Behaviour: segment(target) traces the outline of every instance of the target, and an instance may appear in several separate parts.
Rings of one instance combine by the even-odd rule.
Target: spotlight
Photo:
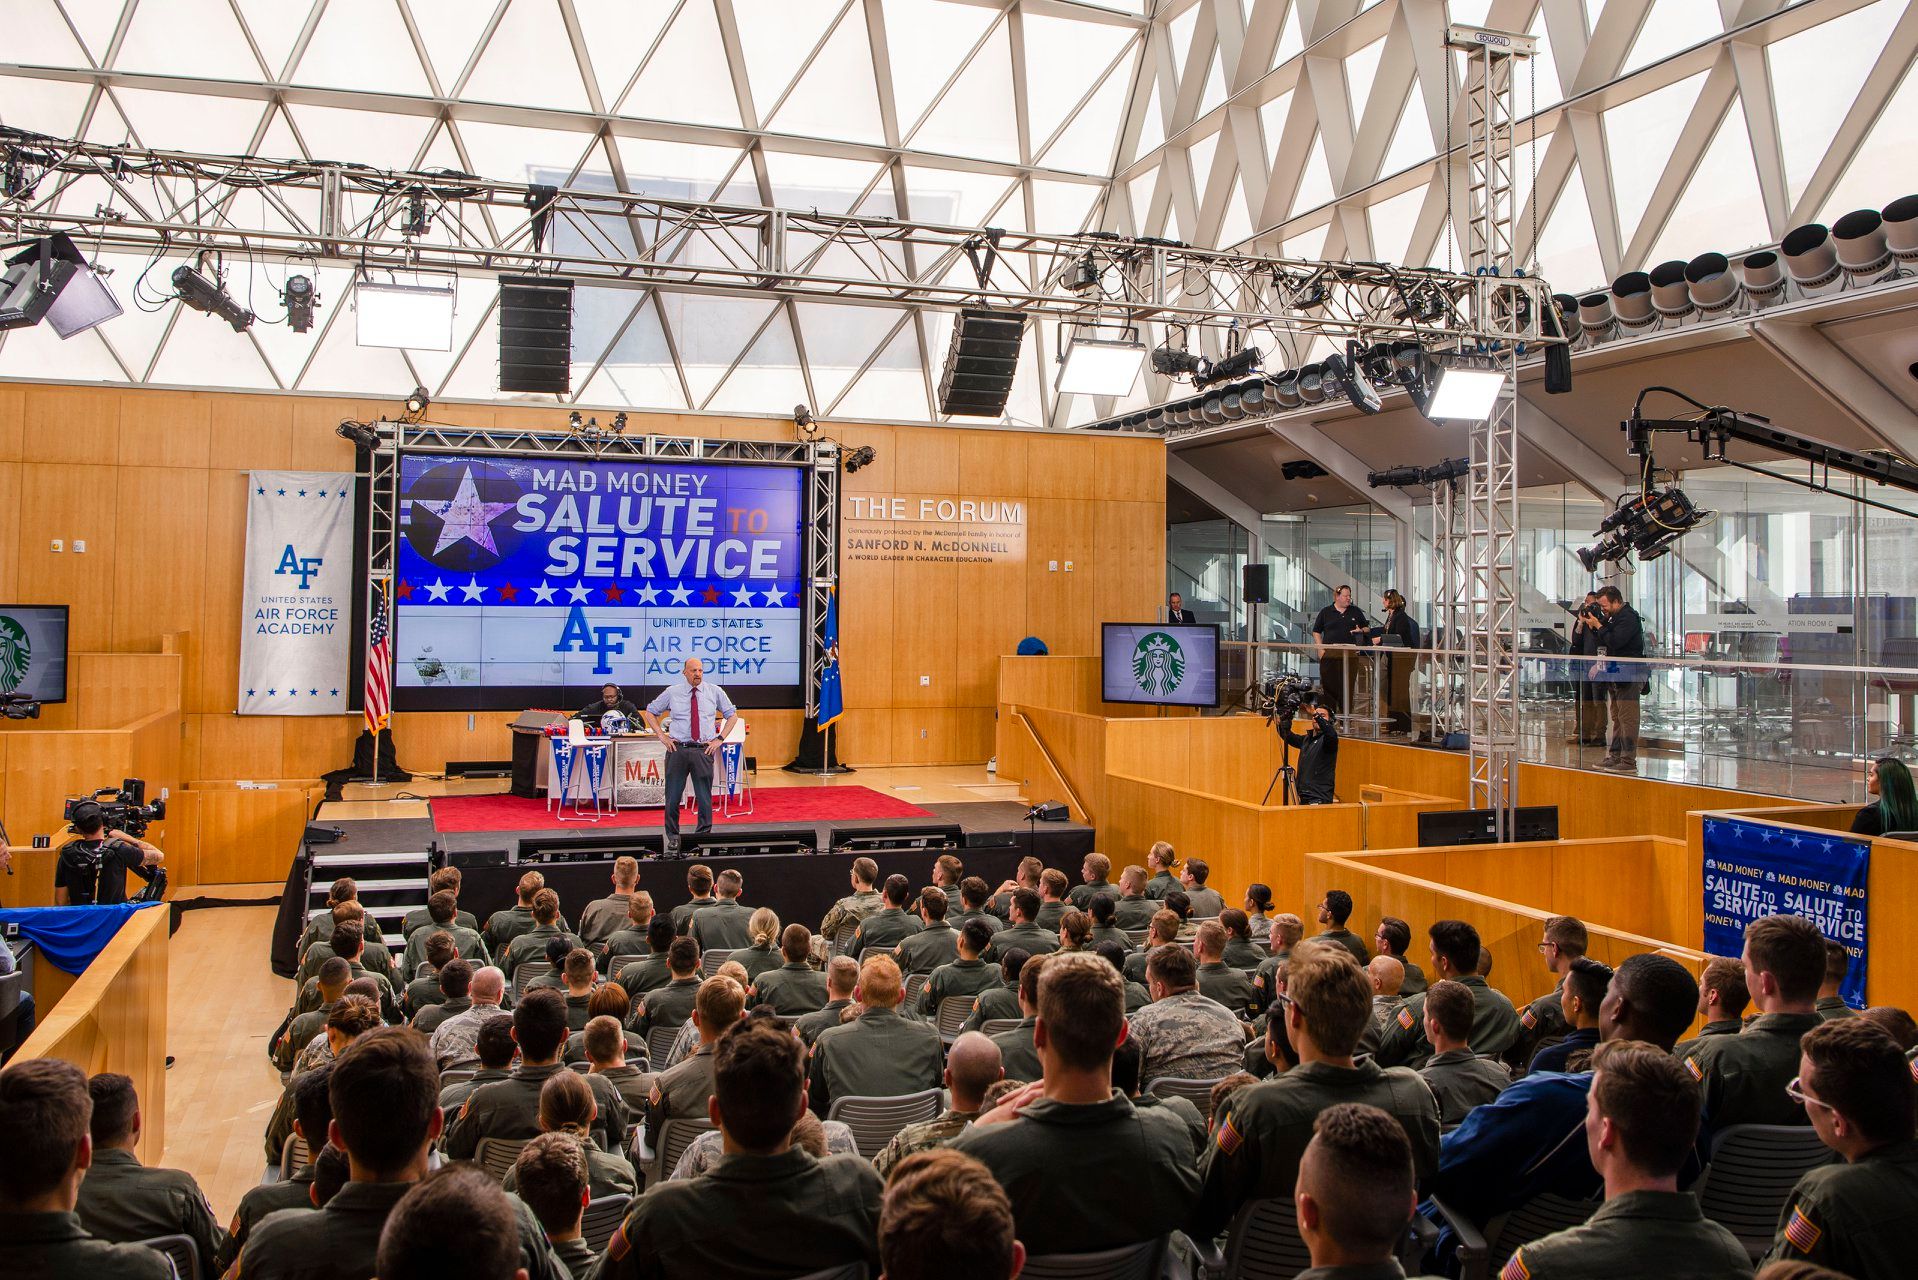
[[[1787,271],[1801,293],[1810,296],[1826,291],[1838,282],[1840,271],[1836,250],[1829,229],[1822,224],[1812,223],[1795,228],[1788,232],[1781,242],[1779,251],[1785,262]]]
[[[1185,349],[1162,345],[1151,352],[1151,360],[1153,371],[1158,374],[1175,378],[1196,374],[1205,367],[1203,358]]]
[[[1469,476],[1471,469],[1469,458],[1460,457],[1444,460],[1440,463],[1424,469],[1423,479],[1426,484],[1446,483]]]
[[[1330,473],[1322,466],[1308,459],[1301,459],[1286,462],[1281,465],[1281,477],[1286,480],[1309,480],[1325,477]]]
[[[1295,409],[1303,402],[1299,387],[1299,379],[1297,371],[1287,371],[1276,378],[1268,380],[1274,404],[1281,409]]]
[[[426,193],[424,188],[416,187],[408,194],[406,212],[400,227],[401,235],[412,238],[423,236],[431,229],[431,216],[426,203]]]
[[[1505,373],[1496,369],[1467,366],[1448,366],[1443,370],[1434,389],[1426,416],[1434,420],[1457,420],[1481,422],[1489,418],[1506,386]]]
[[[1203,373],[1195,381],[1201,385],[1215,383],[1243,377],[1258,370],[1262,362],[1262,351],[1255,346],[1245,345],[1235,352],[1207,365]]]
[[[122,314],[122,309],[101,275],[88,262],[68,235],[56,233],[32,243],[8,261],[5,273],[0,278],[0,331],[31,326],[45,320],[64,340]]]
[[[802,437],[809,441],[815,439],[821,430],[809,407],[802,402],[794,407],[793,419]]]
[[[356,343],[362,347],[385,347],[448,351],[452,344],[457,285],[453,278],[445,277],[407,284],[361,278],[355,283]]]
[[[1852,285],[1861,284],[1885,271],[1891,265],[1892,253],[1888,247],[1883,217],[1877,210],[1865,209],[1846,214],[1833,224],[1831,233],[1838,261],[1845,276]]]
[[[1229,420],[1225,410],[1224,396],[1214,395],[1203,400],[1201,407],[1201,416],[1206,425],[1222,425]]]
[[[1600,291],[1583,295],[1578,301],[1578,318],[1582,329],[1591,332],[1599,341],[1610,335],[1615,325],[1615,316],[1609,291]]]
[[[876,451],[871,445],[864,445],[853,450],[845,456],[843,463],[844,469],[848,474],[853,474],[876,461]]]
[[[1314,363],[1303,367],[1297,371],[1298,395],[1304,404],[1317,404],[1323,402],[1326,395],[1324,370],[1322,365]]]
[[[429,394],[424,386],[416,386],[412,393],[405,399],[405,410],[409,421],[417,421],[425,412],[432,402]]]
[[[244,332],[255,322],[253,313],[239,306],[224,289],[223,278],[210,279],[192,267],[182,264],[172,274],[171,279],[181,301],[189,308],[224,319],[236,333]]]
[[[1657,264],[1648,275],[1651,291],[1653,309],[1662,319],[1677,320],[1690,315],[1694,308],[1687,282],[1687,262],[1675,260]]]
[[[1075,259],[1066,266],[1061,281],[1062,287],[1069,293],[1081,295],[1098,290],[1101,286],[1102,272],[1089,252],[1084,257]]]
[[[1367,479],[1368,486],[1374,488],[1386,487],[1401,488],[1421,487],[1424,483],[1424,469],[1418,466],[1404,465],[1381,470],[1368,472]]]
[[[1909,195],[1893,201],[1883,209],[1882,214],[1887,242],[1893,253],[1903,263],[1918,263],[1918,195]]]
[[[1782,301],[1785,296],[1785,267],[1778,259],[1778,254],[1771,249],[1761,249],[1756,253],[1749,253],[1738,260],[1738,274],[1744,278],[1746,297],[1750,298],[1754,307],[1769,307],[1772,303]]]
[[[1575,343],[1582,337],[1582,325],[1579,299],[1572,295],[1560,293],[1553,295],[1553,302],[1556,310],[1559,332],[1570,343]]]
[[[628,416],[625,411],[616,413],[611,423],[611,429],[615,435],[623,435],[628,425]]]
[[[576,410],[569,413],[568,421],[569,430],[580,433],[585,427],[585,421],[581,412]]]
[[[287,312],[289,326],[295,333],[306,333],[311,329],[314,315],[319,299],[310,276],[303,274],[296,274],[288,276],[281,292],[281,301]]]
[[[1236,393],[1248,416],[1259,416],[1269,411],[1272,405],[1268,382],[1261,379],[1244,384],[1237,388]]]
[[[1655,319],[1650,277],[1644,272],[1627,272],[1616,279],[1611,287],[1612,307],[1618,323],[1629,329],[1641,329],[1653,323]]]
[[[1432,388],[1436,373],[1433,361],[1418,342],[1407,340],[1394,344],[1392,348],[1392,376],[1405,391],[1421,414],[1429,414]]]
[[[1731,271],[1729,259],[1722,253],[1706,252],[1692,259],[1685,267],[1684,277],[1690,302],[1700,313],[1709,314],[1721,311],[1734,305],[1742,292],[1742,285]]]
[[[377,432],[367,425],[350,420],[340,422],[336,432],[339,436],[354,443],[359,449],[371,450],[377,447],[379,440]]]
[[[1137,379],[1146,354],[1146,349],[1133,330],[1125,330],[1126,337],[1102,338],[1074,332],[1060,358],[1061,366],[1054,389],[1060,393],[1123,396],[1130,392]]]
[[[1383,406],[1379,391],[1357,366],[1357,357],[1354,351],[1356,344],[1348,344],[1348,355],[1344,357],[1335,354],[1327,357],[1323,363],[1324,375],[1331,379],[1354,407],[1367,414],[1377,414]]]

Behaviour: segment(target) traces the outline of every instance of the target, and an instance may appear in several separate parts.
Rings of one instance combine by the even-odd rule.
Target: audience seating
[[[834,957],[846,955],[859,926],[859,922],[850,921],[843,924],[834,934],[830,941],[829,956]]]
[[[733,953],[732,949],[711,948],[702,953],[700,974],[702,978],[710,977],[716,974],[721,966],[728,960]]]
[[[508,1172],[512,1169],[521,1151],[530,1140],[484,1137],[479,1140],[474,1159],[495,1182],[503,1183]]]
[[[879,1154],[896,1134],[908,1124],[937,1119],[941,1111],[942,1089],[934,1088],[915,1093],[891,1097],[843,1096],[832,1100],[826,1119],[844,1122],[854,1135],[860,1156],[869,1160]]]
[[[1784,1205],[1802,1174],[1830,1162],[1833,1154],[1811,1126],[1732,1125],[1713,1136],[1710,1162],[1696,1190],[1705,1216],[1718,1222],[1737,1236],[1755,1262],[1771,1250]]]
[[[646,1144],[643,1125],[635,1127],[635,1167],[641,1172],[648,1186],[656,1185],[669,1177],[682,1155],[702,1133],[711,1131],[717,1127],[707,1120],[683,1119],[666,1119],[661,1125],[660,1138],[657,1150],[649,1149]]]
[[[290,1135],[283,1144],[279,1169],[281,1180],[289,1180],[301,1169],[312,1162],[312,1155],[302,1137],[297,1134]]]
[[[936,1026],[943,1042],[948,1045],[952,1044],[962,1032],[964,1024],[971,1014],[974,998],[965,996],[951,996],[941,1000],[935,1012]]]
[[[655,1027],[647,1035],[645,1048],[649,1063],[666,1063],[680,1031],[680,1027],[674,1027]]]
[[[440,1073],[440,1080],[442,1088],[471,1080],[477,1073],[480,1068],[476,1065],[448,1067]]]
[[[1115,1249],[1083,1254],[1057,1254],[1029,1258],[1021,1274],[1024,1280],[1158,1280],[1163,1271],[1168,1238],[1161,1238]]]
[[[1468,1220],[1435,1198],[1431,1202],[1458,1237],[1457,1255],[1460,1280],[1484,1280],[1499,1273],[1514,1252],[1528,1242],[1584,1223],[1602,1205],[1602,1199],[1574,1200],[1545,1193],[1507,1214],[1494,1217],[1482,1233]]]
[[[554,971],[551,963],[543,959],[522,961],[516,969],[512,981],[512,990],[515,1003],[523,997],[530,983],[536,978]]]
[[[1248,1280],[1252,1277],[1291,1277],[1311,1267],[1311,1258],[1298,1229],[1295,1201],[1289,1196],[1249,1200],[1234,1217],[1223,1251],[1210,1241],[1194,1242],[1207,1280]]]
[[[1192,1103],[1209,1124],[1211,1117],[1211,1092],[1217,1081],[1191,1078],[1162,1077],[1153,1081],[1147,1092],[1153,1096],[1162,1098],[1173,1096],[1183,1097]]]
[[[1014,1029],[1019,1025],[1021,1019],[988,1019],[981,1024],[980,1030],[989,1037]]]
[[[916,1008],[920,996],[930,980],[930,973],[914,973],[907,976],[904,983],[903,1006],[908,1009]]]
[[[632,1200],[632,1196],[622,1193],[592,1200],[586,1207],[582,1221],[582,1235],[587,1244],[597,1253],[604,1252],[613,1234],[623,1220]]]
[[[173,1234],[144,1240],[137,1243],[165,1256],[177,1280],[198,1280],[202,1273],[197,1243],[191,1236],[184,1234]]]
[[[1134,948],[1144,946],[1150,935],[1150,930],[1146,928],[1130,929],[1122,930]]]

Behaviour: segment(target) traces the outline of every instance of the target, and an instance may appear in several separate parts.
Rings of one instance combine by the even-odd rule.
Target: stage
[[[544,802],[502,795],[432,797],[430,817],[359,817],[332,819],[323,810],[318,823],[344,832],[340,842],[303,846],[287,884],[274,940],[273,967],[291,972],[310,882],[320,889],[339,874],[373,880],[401,873],[423,880],[428,865],[456,865],[464,872],[460,906],[483,921],[494,911],[512,905],[516,882],[526,870],[537,868],[560,896],[563,913],[576,924],[583,904],[610,893],[611,860],[624,853],[641,859],[641,887],[652,894],[656,910],[667,910],[689,899],[684,872],[693,862],[742,872],[746,904],[772,907],[783,921],[816,927],[834,901],[849,892],[849,866],[862,853],[875,859],[881,875],[906,874],[915,889],[930,882],[933,860],[948,849],[995,889],[1030,852],[1077,883],[1079,862],[1094,848],[1093,828],[1074,822],[1027,822],[1025,803],[1005,801],[930,802],[917,806],[852,783],[822,786],[766,787],[758,791],[758,812],[721,821],[703,842],[684,824],[681,858],[664,859],[658,810],[628,810],[597,824],[562,822],[544,812]],[[425,901],[424,889],[383,895],[362,889],[361,900],[397,933],[397,916]],[[832,852],[847,840],[890,835],[923,847]],[[478,829],[472,825],[488,814],[501,825]],[[364,874],[351,865],[358,857],[368,860]],[[363,813],[379,806],[360,803],[353,811]]]

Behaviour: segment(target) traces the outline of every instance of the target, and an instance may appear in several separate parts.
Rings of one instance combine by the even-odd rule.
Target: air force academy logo
[[[1183,683],[1187,660],[1180,645],[1171,635],[1162,631],[1152,631],[1141,637],[1133,650],[1132,667],[1135,683],[1142,692],[1155,696],[1169,696]]]
[[[274,572],[276,576],[297,576],[299,580],[299,590],[304,591],[310,590],[312,579],[317,575],[324,563],[323,557],[301,557],[290,543],[285,546],[277,567]]]
[[[558,644],[554,646],[554,653],[592,652],[596,657],[593,675],[610,675],[612,670],[608,656],[624,654],[626,649],[624,640],[631,637],[633,628],[625,626],[590,626],[582,607],[574,605],[569,613]]]

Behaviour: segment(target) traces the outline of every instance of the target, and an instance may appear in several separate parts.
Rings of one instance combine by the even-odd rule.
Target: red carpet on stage
[[[880,792],[856,785],[766,787],[755,791],[755,811],[726,817],[715,810],[715,825],[754,824],[797,825],[867,819],[936,819],[933,813]],[[636,809],[611,812],[596,824],[559,822],[544,800],[502,795],[434,797],[430,802],[435,829],[441,833],[548,830],[626,827],[658,829],[662,826],[660,809]],[[683,817],[684,830],[691,831],[694,820],[689,809]]]

